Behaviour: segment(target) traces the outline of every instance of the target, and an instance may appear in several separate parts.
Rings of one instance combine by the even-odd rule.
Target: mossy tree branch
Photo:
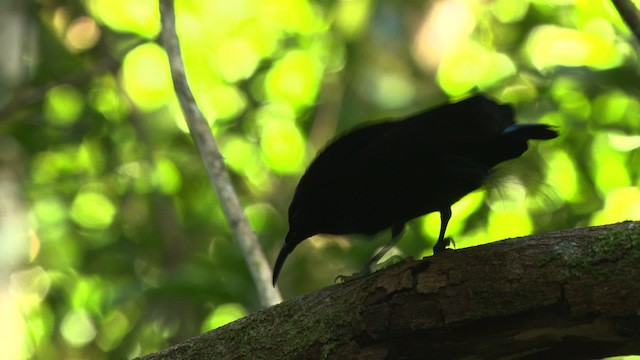
[[[640,222],[626,222],[614,225],[577,229],[507,240],[476,247],[457,250],[418,261],[409,259],[369,276],[323,289],[264,310],[160,352],[146,356],[144,360],[173,359],[292,359],[347,358],[351,359],[458,358],[494,359],[501,358],[551,358],[578,359],[640,353]]]

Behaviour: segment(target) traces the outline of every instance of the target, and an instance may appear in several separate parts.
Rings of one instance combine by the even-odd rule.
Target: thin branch
[[[623,19],[632,32],[635,36],[638,41],[640,41],[640,9],[630,0],[612,0],[612,2]]]
[[[216,142],[202,112],[198,108],[187,81],[180,48],[175,26],[175,12],[173,0],[160,0],[160,7],[162,26],[161,40],[168,55],[174,84],[174,88],[180,103],[193,140],[205,164],[211,182],[216,190],[224,212],[238,242],[254,281],[262,305],[266,307],[273,305],[282,301],[280,294],[271,284],[271,269],[259,243],[256,235],[251,228],[226,169],[223,159]]]

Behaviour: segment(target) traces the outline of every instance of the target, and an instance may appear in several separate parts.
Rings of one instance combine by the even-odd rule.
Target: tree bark
[[[506,240],[476,247],[451,251],[419,261],[408,259],[369,276],[325,288],[266,309],[162,351],[145,356],[144,360],[169,359],[403,359],[431,358],[436,359],[580,359],[640,353],[640,222],[625,222],[619,224],[570,230]]]

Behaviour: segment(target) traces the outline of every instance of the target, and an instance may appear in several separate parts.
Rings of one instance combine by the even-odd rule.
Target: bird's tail
[[[528,146],[527,142],[532,139],[543,140],[553,139],[559,135],[555,128],[546,124],[530,123],[516,123],[508,126],[503,130],[498,140],[489,146],[489,150],[486,154],[485,164],[492,167],[503,161],[516,158],[520,156],[527,150]]]
[[[540,140],[556,138],[559,134],[557,130],[553,127],[549,125],[545,124],[533,123],[516,123],[518,124],[513,124],[504,129],[503,135],[511,135],[524,138],[525,140],[532,139],[540,139]]]
[[[273,286],[275,287],[277,280],[283,264],[288,256],[298,243],[292,240],[292,232],[290,231],[287,235],[284,243],[280,251],[275,264],[273,272]]]

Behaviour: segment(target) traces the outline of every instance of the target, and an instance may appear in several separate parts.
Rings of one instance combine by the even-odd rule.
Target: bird
[[[440,254],[449,246],[451,239],[445,237],[447,225],[452,215],[451,206],[467,194],[481,187],[497,164],[521,156],[528,148],[528,139],[544,140],[556,138],[559,134],[555,128],[547,124],[514,122],[515,112],[510,104],[501,104],[481,93],[457,102],[445,104],[410,116],[403,120],[388,120],[357,128],[341,136],[324,148],[311,163],[299,181],[288,210],[289,229],[274,266],[273,281],[275,285],[285,260],[299,243],[316,234],[346,235],[351,234],[373,235],[386,229],[391,229],[391,239],[367,264],[365,271],[378,261],[398,241],[406,223],[414,218],[437,211],[441,219],[439,237],[433,249],[434,255]]]

